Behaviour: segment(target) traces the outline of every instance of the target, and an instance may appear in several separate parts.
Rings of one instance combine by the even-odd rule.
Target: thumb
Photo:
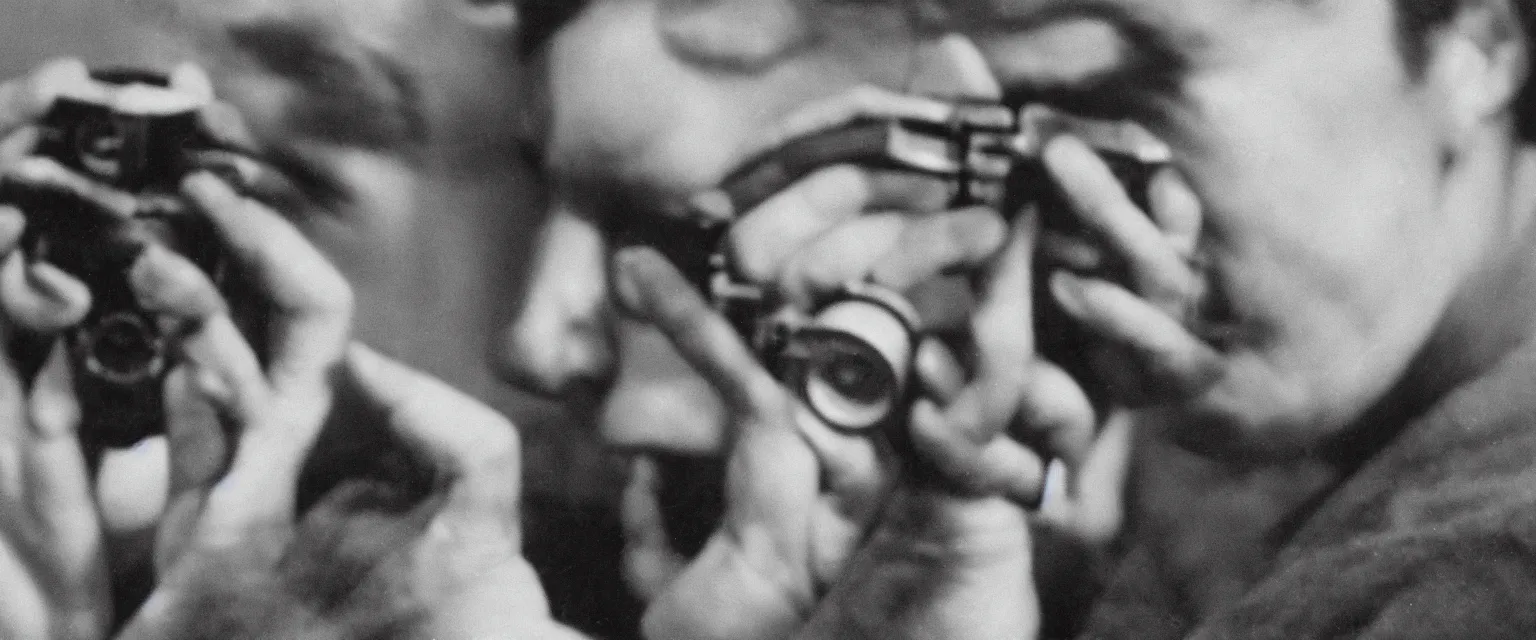
[[[802,620],[813,598],[806,538],[812,509],[818,495],[818,466],[815,456],[796,430],[789,396],[760,364],[729,322],[719,314],[653,249],[632,247],[615,256],[617,295],[628,311],[655,325],[697,371],[714,385],[728,403],[733,430],[726,474],[726,509],[722,524],[701,553],[648,609],[644,623],[646,637],[689,638],[782,638]]]
[[[452,520],[456,526],[488,526],[492,537],[512,536],[512,542],[518,542],[517,516],[521,485],[520,444],[517,429],[507,418],[447,384],[390,359],[355,341],[349,348],[346,357],[347,372],[368,405],[382,412],[385,426],[414,452],[429,459],[435,471],[448,477],[451,487],[440,518]]]
[[[644,247],[623,250],[614,258],[618,271],[615,280],[620,298],[631,311],[659,329],[689,363],[723,395],[730,413],[731,451],[727,466],[727,529],[744,536],[746,530],[782,531],[805,518],[805,510],[818,492],[815,481],[797,487],[798,479],[819,477],[816,459],[796,428],[795,404],[777,381],[761,365],[731,324],[705,301],[659,253]],[[793,538],[793,533],[773,534],[770,539]]]

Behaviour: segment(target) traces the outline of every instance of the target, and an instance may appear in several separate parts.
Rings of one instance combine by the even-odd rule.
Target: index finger
[[[1031,261],[1038,229],[1038,216],[1027,213],[1013,220],[1006,244],[982,275],[976,309],[971,322],[973,338],[978,349],[977,377],[1010,377],[1026,370],[1035,355],[1032,289],[1033,267]]]
[[[1025,400],[1031,365],[1035,358],[1030,293],[1031,266],[1030,261],[1037,220],[1036,215],[1022,215],[1012,224],[1008,242],[982,275],[977,307],[971,318],[971,333],[977,357],[975,376],[953,401],[941,408],[926,400],[919,402],[929,407],[924,420],[913,421],[914,436],[931,444],[947,442],[943,447],[929,447],[929,456],[948,450],[978,452],[1011,425]]]
[[[332,366],[341,360],[349,336],[352,308],[352,289],[333,265],[293,226],[266,206],[237,194],[231,187],[212,175],[201,171],[183,182],[183,191],[192,203],[213,222],[228,250],[241,265],[248,269],[275,312],[270,324],[271,354],[269,377],[278,394],[322,383]]]
[[[1073,207],[1082,223],[1096,231],[1128,260],[1140,287],[1145,287],[1147,296],[1156,300],[1184,300],[1193,284],[1193,277],[1183,259],[1168,242],[1158,224],[1132,200],[1101,158],[1082,141],[1066,134],[1051,139],[1044,152],[1045,165]]]
[[[367,397],[366,401],[384,411],[385,425],[415,451],[430,456],[436,469],[450,473],[455,478],[444,510],[463,521],[489,518],[498,526],[516,522],[520,485],[520,445],[517,430],[507,418],[447,384],[380,355],[365,345],[353,343],[346,353],[347,372]]]
[[[615,288],[627,309],[659,328],[678,350],[679,354],[711,383],[737,409],[763,415],[774,410],[776,400],[781,397],[781,387],[762,367],[735,328],[711,307],[664,258],[650,248],[639,247],[622,250],[614,259],[617,270]]]

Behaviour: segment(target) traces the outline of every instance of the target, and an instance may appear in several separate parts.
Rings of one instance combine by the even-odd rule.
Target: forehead
[[[750,40],[764,34],[737,22],[742,15],[726,10],[669,31],[671,16],[663,10],[671,0],[596,0],[557,32],[539,58],[540,91],[527,95],[534,111],[544,115],[529,134],[542,139],[546,169],[572,192],[598,193],[623,184],[628,196],[642,190],[650,196],[680,193],[712,183],[737,160],[736,155],[762,130],[807,101],[838,93],[858,84],[898,85],[908,74],[911,38],[900,2],[869,4],[792,0],[818,22],[813,36],[768,64],[745,70],[716,62],[711,56],[722,51],[728,56],[738,40],[749,50]],[[696,26],[708,27],[710,32],[684,31]]]

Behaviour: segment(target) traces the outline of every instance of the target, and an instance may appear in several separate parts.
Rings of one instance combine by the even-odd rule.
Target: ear
[[[695,64],[741,73],[752,73],[764,70],[792,55],[814,40],[812,28],[805,18],[803,10],[795,0],[660,0],[657,17],[659,29],[668,48],[676,55]]]
[[[1458,147],[1490,119],[1508,115],[1527,78],[1529,63],[1524,31],[1508,0],[1465,0],[1455,19],[1429,37],[1424,81],[1441,96],[1447,138]]]
[[[519,14],[514,0],[449,0],[453,6],[454,12],[467,23],[484,28],[496,30],[511,30],[518,24]]]

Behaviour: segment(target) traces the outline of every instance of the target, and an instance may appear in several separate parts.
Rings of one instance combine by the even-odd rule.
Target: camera
[[[197,100],[173,91],[166,76],[137,70],[93,71],[92,76],[104,90],[90,99],[60,97],[41,120],[41,134],[33,153],[50,158],[93,180],[139,196],[140,204],[132,217],[124,219],[106,215],[65,194],[25,191],[9,184],[0,200],[17,206],[28,215],[21,245],[28,260],[48,263],[83,281],[92,295],[92,306],[81,323],[66,332],[65,338],[82,412],[82,440],[111,447],[128,446],[163,429],[162,384],[167,368],[170,337],[155,316],[139,307],[128,281],[130,267],[146,247],[159,244],[188,258],[223,287],[224,261],[219,241],[209,222],[193,214],[177,194],[181,179],[193,170],[192,152],[215,147],[199,126]]]
[[[1095,243],[1094,233],[1076,223],[1070,206],[1043,166],[1042,155],[1047,141],[1060,134],[1074,134],[1097,152],[1136,204],[1146,211],[1148,187],[1153,175],[1171,160],[1171,148],[1133,122],[1078,117],[1037,103],[1016,109],[993,103],[944,103],[944,118],[867,118],[792,140],[742,165],[720,184],[730,212],[706,211],[643,229],[618,229],[619,242],[651,244],[666,254],[753,346],[765,366],[831,426],[853,433],[879,427],[905,415],[917,342],[923,331],[918,314],[900,293],[866,283],[849,283],[838,296],[807,315],[769,308],[763,291],[738,279],[721,242],[734,212],[748,211],[815,169],[836,164],[853,164],[878,169],[911,172],[942,178],[951,206],[988,205],[1010,216],[1033,207],[1044,231]],[[1089,372],[1083,355],[1093,341],[1050,302],[1038,305],[1034,320],[1039,351],[1085,385],[1091,398],[1102,398],[1104,390]],[[1035,300],[1051,301],[1045,276],[1057,267],[1037,252]],[[1093,268],[1095,276],[1123,279],[1124,266],[1109,258]]]

